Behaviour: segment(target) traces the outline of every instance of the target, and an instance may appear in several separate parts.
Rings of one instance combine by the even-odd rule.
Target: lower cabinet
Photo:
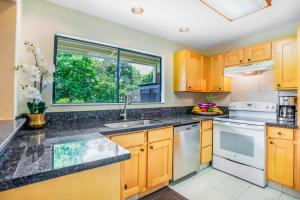
[[[146,154],[145,147],[143,146],[140,146],[136,147],[128,148],[128,149],[131,153],[131,159],[122,163],[121,166],[121,172],[122,188],[123,194],[121,195],[125,198],[146,190],[146,181],[143,177],[145,176],[146,172]]]
[[[121,178],[122,200],[137,194],[145,192],[149,189],[164,183],[172,179],[172,165],[173,159],[172,155],[173,139],[173,127],[168,127],[166,128],[155,129],[147,131],[129,133],[111,136],[110,139],[127,149],[131,152],[131,158],[128,160],[121,163]]]
[[[148,145],[148,178],[147,176],[148,183],[148,187],[152,187],[169,180],[172,178],[172,141],[170,140],[163,140],[165,141],[155,142]]]
[[[201,141],[200,160],[200,164],[205,164],[211,161],[212,161],[212,146],[213,142],[212,126],[212,120],[206,120],[208,121],[204,121],[200,122],[201,127],[200,130]]]
[[[278,129],[277,135],[275,135],[276,128],[272,127],[269,127],[267,132],[268,136],[267,145],[267,179],[271,180],[290,187],[293,187],[294,177],[294,145],[295,145],[293,140],[286,139],[291,129],[287,129],[279,128]],[[285,138],[282,139],[282,135],[286,135]]]

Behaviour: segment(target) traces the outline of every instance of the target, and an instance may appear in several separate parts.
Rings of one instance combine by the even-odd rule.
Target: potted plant
[[[28,126],[34,128],[39,128],[43,127],[46,123],[45,122],[45,112],[47,108],[46,103],[43,101],[42,94],[43,89],[50,85],[52,81],[52,76],[55,71],[55,65],[49,64],[43,56],[39,47],[30,42],[26,41],[25,44],[27,51],[33,54],[36,63],[32,65],[26,64],[19,65],[15,67],[17,71],[21,73],[20,84],[23,95],[28,99],[27,106],[29,110],[28,119]]]

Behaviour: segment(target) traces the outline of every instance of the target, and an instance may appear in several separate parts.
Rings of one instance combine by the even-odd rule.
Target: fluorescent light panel
[[[208,6],[230,21],[233,21],[253,13],[261,10],[270,6],[271,6],[271,0],[199,0],[201,1]]]

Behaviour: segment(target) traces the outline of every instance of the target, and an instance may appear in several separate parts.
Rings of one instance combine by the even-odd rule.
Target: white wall
[[[143,51],[149,52],[163,56],[164,60],[163,64],[164,72],[163,76],[165,80],[165,104],[139,105],[130,105],[130,107],[149,107],[166,106],[189,105],[193,105],[197,103],[201,95],[197,94],[182,93],[178,94],[173,94],[173,53],[187,47],[164,39],[107,21],[75,11],[68,9],[40,0],[25,0],[23,3],[23,11],[21,37],[23,42],[26,40],[39,44],[47,59],[53,62],[54,33],[60,33],[88,39]],[[44,92],[45,99],[49,107],[47,112],[62,111],[91,110],[120,108],[122,105],[72,106],[51,106],[52,86]],[[27,53],[22,46],[19,63],[32,63],[33,59],[32,55]],[[28,112],[26,106],[26,101],[19,92],[18,103],[18,114]]]

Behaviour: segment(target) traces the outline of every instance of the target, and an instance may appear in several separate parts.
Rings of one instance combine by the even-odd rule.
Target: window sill
[[[124,103],[77,103],[79,104],[74,103],[62,104],[53,103],[50,105],[55,106],[101,106],[114,105],[118,106],[120,105],[124,105]],[[155,102],[151,103],[136,103],[126,104],[130,106],[135,105],[158,105],[165,104],[165,102]]]

